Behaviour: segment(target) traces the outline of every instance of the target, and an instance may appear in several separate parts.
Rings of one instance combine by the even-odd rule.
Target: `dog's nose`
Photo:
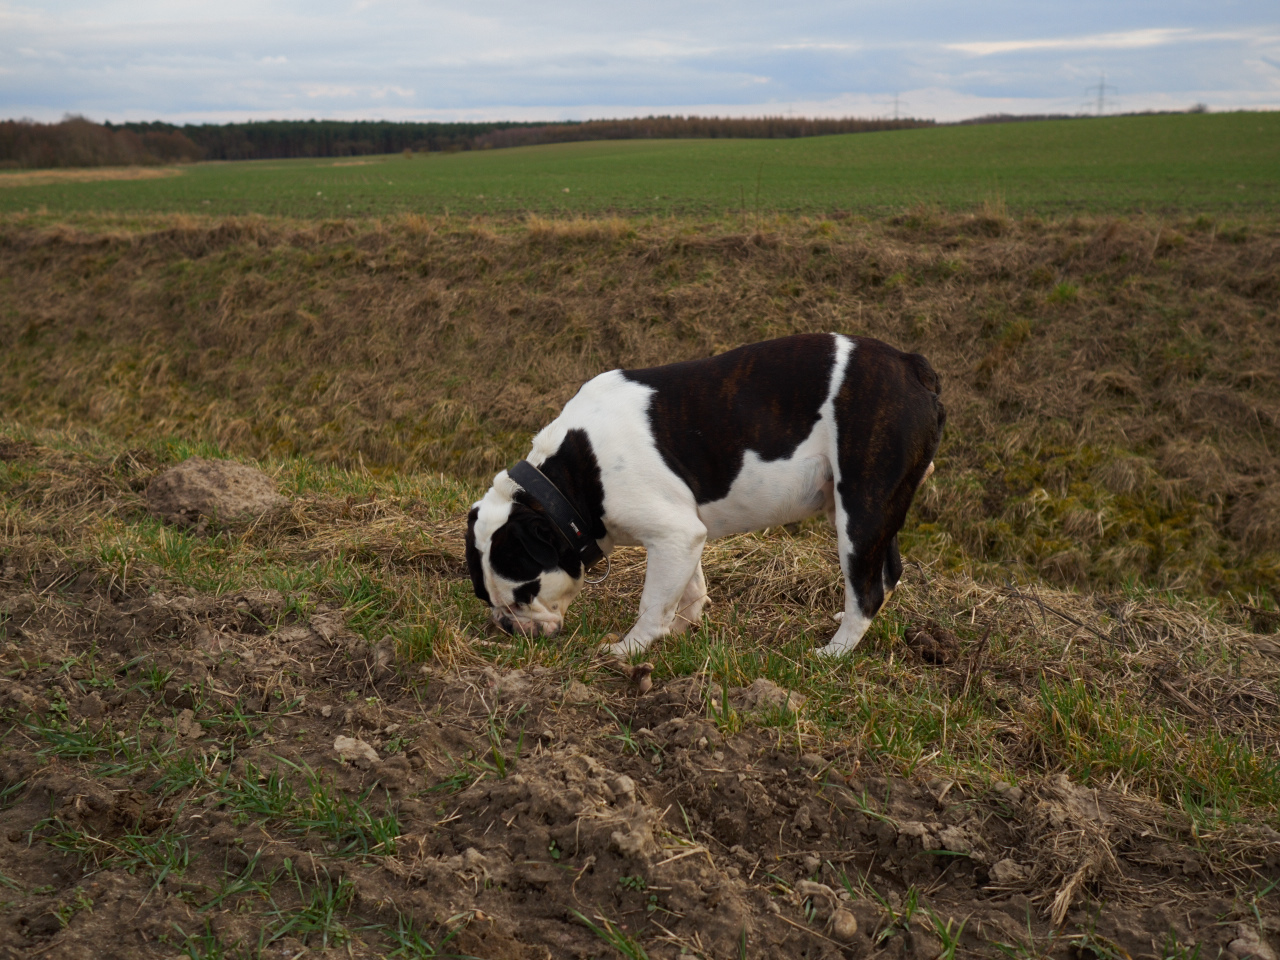
[[[515,633],[514,624],[510,617],[504,616],[497,621],[497,624],[504,633],[511,634]]]
[[[560,631],[561,625],[557,623],[556,624],[544,623],[542,625],[542,632],[545,637],[555,637]]]

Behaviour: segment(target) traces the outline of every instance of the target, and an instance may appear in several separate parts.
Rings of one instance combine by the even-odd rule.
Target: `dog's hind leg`
[[[931,466],[944,420],[934,394],[922,391],[912,358],[881,349],[878,356],[860,349],[861,362],[856,353],[834,404],[837,429],[833,454],[835,482],[835,516],[840,560],[845,583],[845,608],[841,624],[831,641],[817,652],[836,657],[854,649],[898,583],[902,570],[897,538],[915,492]],[[876,412],[868,423],[865,411]]]
[[[816,651],[822,655],[837,656],[855,649],[872,620],[892,594],[901,576],[902,563],[896,538],[903,519],[893,508],[894,496],[885,496],[882,508],[866,508],[866,501],[860,496],[851,504],[839,503],[837,510],[838,540],[842,571],[845,581],[845,608],[839,629],[828,644]],[[862,476],[859,480],[860,494],[874,481]],[[874,505],[879,497],[868,498]]]
[[[701,620],[702,612],[707,599],[706,584],[701,564],[700,562],[695,573],[689,581],[680,599],[675,617],[671,629],[671,634],[681,634],[691,627],[696,629]]]

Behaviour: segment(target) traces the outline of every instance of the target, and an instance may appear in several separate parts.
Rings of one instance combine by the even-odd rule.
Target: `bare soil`
[[[1170,956],[1171,945],[1199,944],[1202,957],[1280,931],[1277,898],[1255,896],[1249,883],[1280,868],[1280,833],[1250,826],[1229,843],[1174,837],[1161,811],[1105,789],[1088,790],[1054,774],[1027,788],[888,777],[846,749],[803,754],[777,730],[722,727],[722,693],[697,676],[668,679],[638,697],[624,679],[590,685],[548,668],[422,670],[400,663],[348,631],[341,612],[321,609],[302,622],[270,591],[213,597],[116,590],[53,556],[8,555],[0,575],[4,710],[0,873],[14,893],[0,909],[0,956],[73,958],[205,956],[292,956],[324,946],[354,956],[385,956],[397,943],[385,931],[412,926],[446,950],[487,959],[618,956],[586,923],[635,939],[650,956],[913,957],[998,953],[1000,943],[1021,956]],[[329,826],[298,819],[318,795],[359,804]],[[165,873],[138,851],[167,837],[186,847],[181,866]],[[315,902],[318,890],[335,903],[329,923],[284,923]],[[343,736],[365,741],[381,759],[340,761],[333,744]],[[373,842],[383,817],[394,825],[380,845]],[[727,696],[750,717],[744,690]]]

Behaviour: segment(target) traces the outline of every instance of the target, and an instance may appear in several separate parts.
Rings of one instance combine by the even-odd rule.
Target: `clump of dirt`
[[[260,518],[287,505],[287,500],[277,492],[275,481],[259,469],[234,461],[192,457],[156,476],[146,490],[147,509],[154,515],[171,523],[203,530],[211,523],[227,524]]]
[[[1212,956],[1243,939],[1261,951],[1280,924],[1275,896],[1234,893],[1250,871],[1280,868],[1280,835],[1262,825],[1228,843],[1198,836],[1120,791],[1084,788],[1059,774],[1022,786],[904,778],[836,751],[799,753],[784,727],[756,723],[780,712],[801,722],[808,707],[799,696],[765,680],[725,690],[700,674],[661,680],[643,695],[623,676],[591,683],[549,667],[414,666],[351,632],[342,609],[317,609],[300,618],[281,594],[266,589],[222,596],[110,591],[96,581],[67,580],[55,557],[27,557],[0,577],[0,701],[10,726],[0,741],[0,874],[13,893],[0,908],[0,950],[5,956],[128,957],[295,954],[327,947],[366,957],[429,942],[445,953],[491,958],[739,956],[933,958],[952,950],[989,955],[1004,947],[1059,956],[1149,955],[1177,942]]]
[[[904,639],[910,651],[923,662],[932,665],[945,665],[953,663],[958,658],[960,647],[959,642],[954,632],[931,621],[923,627],[909,628],[904,634]]]

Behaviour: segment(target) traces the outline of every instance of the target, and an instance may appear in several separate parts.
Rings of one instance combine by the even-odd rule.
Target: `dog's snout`
[[[514,634],[515,630],[514,624],[511,618],[507,616],[503,616],[497,620],[498,627],[505,633],[510,634]]]

